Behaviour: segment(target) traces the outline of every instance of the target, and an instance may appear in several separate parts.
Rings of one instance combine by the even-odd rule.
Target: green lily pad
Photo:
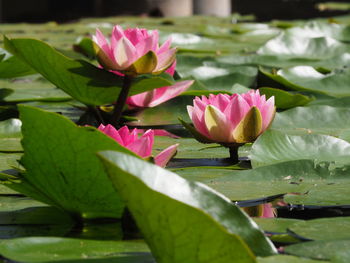
[[[0,171],[11,169],[15,167],[19,167],[18,161],[19,161],[22,155],[22,153],[11,153],[5,152],[7,153],[0,153]],[[0,143],[1,141],[3,139],[0,139]]]
[[[305,107],[297,107],[281,113],[277,113],[271,128],[290,134],[321,134],[330,135],[338,137],[345,132],[350,130],[350,120],[348,117],[350,114],[350,108],[345,108],[326,106],[318,106]]]
[[[113,184],[126,202],[137,223],[144,235],[156,259],[162,261],[184,262],[184,257],[187,262],[205,262],[209,260],[213,262],[226,262],[230,261],[241,262],[255,262],[251,249],[257,255],[271,255],[275,253],[275,249],[257,228],[249,217],[227,199],[200,184],[186,180],[160,167],[117,152],[107,151],[101,153],[101,158],[108,172]]]
[[[24,155],[21,162],[27,171],[18,178],[21,182],[7,185],[11,188],[41,201],[58,207],[78,217],[120,217],[124,207],[117,192],[113,188],[95,154],[97,150],[112,149],[133,154],[110,138],[92,127],[78,127],[63,116],[27,106],[20,105],[20,112],[22,126]]]
[[[304,221],[297,222],[287,227],[289,230],[304,238],[315,240],[333,240],[350,239],[350,217],[337,217],[333,218],[323,218]]]
[[[32,68],[15,56],[7,56],[7,58],[3,60],[0,61],[0,78],[12,78],[24,76],[33,74],[37,73]],[[1,53],[1,48],[0,51]]]
[[[258,263],[282,263],[280,262],[287,263],[320,263],[324,261],[322,261],[314,260],[301,257],[292,256],[288,255],[275,255],[277,256],[273,256],[262,258],[258,258]]]
[[[244,86],[249,87],[253,86],[258,72],[256,67],[246,66],[233,66],[229,64],[220,63],[211,58],[199,58],[188,56],[182,56],[177,57],[177,66],[176,70],[182,78],[193,78],[199,81],[209,90],[213,92],[215,91],[226,92],[232,92],[232,88],[235,84],[239,84]],[[190,90],[194,90],[195,86],[190,88]]]
[[[0,138],[16,138],[16,137],[20,138],[21,136],[21,121],[18,119],[13,119],[15,118],[11,119],[10,119],[0,122]]]
[[[348,239],[346,240],[335,240],[327,241],[323,240],[321,241],[317,241],[305,242],[285,247],[285,252],[289,254],[305,257],[316,259],[325,260],[330,260],[337,259],[335,262],[347,262],[350,260],[350,240]],[[338,257],[340,260],[338,261]]]
[[[91,262],[117,262],[134,263],[143,258],[148,262],[153,262],[147,246],[144,242],[138,241],[114,241],[92,240],[66,238],[52,237],[28,237],[26,238],[19,238],[0,241],[0,252],[3,256],[12,260],[31,263],[38,262]]]
[[[294,36],[311,37],[318,37],[325,36],[333,38],[345,42],[350,40],[350,26],[336,23],[316,21],[309,21],[311,22],[307,22],[305,25],[298,27],[293,27],[287,30],[289,34],[296,35]]]
[[[22,148],[20,143],[21,135],[21,121],[17,119],[8,119],[8,120],[0,122],[0,152],[18,152],[22,151]],[[6,156],[0,154],[0,170],[2,170],[1,167],[2,162],[6,167],[7,160]],[[9,155],[9,160],[11,159]]]
[[[313,59],[317,60],[330,58],[341,54],[350,51],[350,47],[347,45],[330,37],[319,35],[298,35],[288,31],[281,34],[275,38],[270,40],[263,46],[258,50],[258,54],[265,55],[275,55],[282,56],[288,58],[302,58]]]
[[[350,96],[350,92],[348,88],[348,84],[350,80],[350,69],[336,70],[329,73],[322,74],[314,68],[309,66],[297,66],[295,67],[278,70],[276,74],[274,74],[261,70],[261,72],[270,78],[279,83],[285,86],[294,90],[303,91],[307,91],[314,92],[336,97],[343,97]]]
[[[9,102],[35,101],[66,101],[71,100],[71,97],[61,90],[57,88],[53,85],[47,81],[41,78],[23,78],[21,79],[14,79],[10,81],[6,81],[4,80],[0,81],[0,86],[13,91],[9,95],[4,98],[4,101]]]
[[[200,36],[196,34],[190,33],[185,33],[161,32],[160,36],[163,43],[166,39],[170,37],[172,38],[172,44],[178,47],[180,53],[188,53],[192,52],[195,53],[212,54],[210,55],[240,52],[245,50],[250,51],[255,51],[266,38],[263,39],[263,41],[257,41],[260,43],[251,43],[248,45],[245,37],[236,37],[234,42],[232,38],[222,39],[217,39],[204,36]]]
[[[169,146],[177,143],[179,144],[178,148],[178,152],[175,158],[229,158],[229,153],[228,149],[216,144],[212,145],[198,143],[195,139],[191,138],[184,138],[174,139],[164,136],[155,136],[155,141],[153,149],[154,149],[153,154],[155,155],[165,148]]]
[[[284,218],[254,218],[254,220],[264,231],[276,233],[286,233],[290,226],[295,224],[299,222],[304,222],[304,221],[296,219]]]
[[[326,59],[319,60],[304,58],[290,58],[277,55],[266,55],[256,54],[240,55],[236,54],[217,58],[217,61],[234,65],[264,66],[274,68],[286,68],[298,66],[302,65],[307,66],[316,67],[314,68],[323,67],[331,70],[340,68],[345,67],[350,64],[350,53],[345,53]]]
[[[285,201],[294,204],[308,204],[313,201],[313,205],[346,205],[350,202],[349,197],[346,192],[350,184],[348,177],[348,166],[334,167],[328,163],[317,163],[311,160],[299,160],[275,164],[244,171],[225,169],[212,169],[196,167],[176,170],[177,173],[187,179],[198,180],[206,184],[234,201],[262,199],[272,196],[289,193],[291,194],[284,197]],[[317,202],[311,196],[306,202],[301,198],[306,198],[314,191],[318,191],[319,195]],[[300,198],[299,202],[290,199]],[[328,195],[331,190],[332,195]],[[339,192],[339,194],[334,193]]]
[[[334,107],[342,107],[347,108],[350,104],[350,97],[335,98],[331,97],[328,97],[324,98],[319,98],[316,100],[312,100],[314,101],[310,102],[309,106],[320,105],[326,105]]]
[[[275,98],[275,106],[280,109],[286,109],[293,108],[299,106],[303,106],[309,103],[312,99],[304,95],[300,94],[293,94],[283,90],[271,88],[263,87],[264,88],[259,88],[260,94],[263,95],[263,94],[268,98],[272,97],[273,95]]]
[[[20,138],[0,138],[0,152],[8,152],[12,153],[15,152],[19,152],[23,151],[22,147],[21,146]]]
[[[350,198],[348,194],[350,183],[348,179],[341,182],[342,181],[336,182],[320,182],[315,188],[311,188],[307,191],[302,194],[287,194],[284,198],[285,201],[289,203],[298,205],[323,206],[331,206],[346,205],[350,204]]]
[[[80,119],[85,112],[86,108],[84,104],[74,101],[70,100],[72,101],[57,102],[45,101],[32,101],[20,103],[22,104],[35,107],[51,112],[58,113],[68,118],[73,121],[73,122],[78,123]]]
[[[46,205],[40,202],[27,197],[22,197],[4,196],[0,196],[0,212],[7,212],[14,211],[30,207],[39,207],[46,206]]]
[[[19,193],[9,188],[4,185],[0,184],[0,195],[14,195]]]
[[[287,161],[308,159],[317,161],[318,162],[326,162],[349,163],[350,151],[350,144],[346,141],[331,136],[316,134],[301,135],[303,136],[285,134],[276,130],[271,129],[260,136],[252,146],[252,150],[249,156],[252,162],[252,166],[256,167],[274,164]]]

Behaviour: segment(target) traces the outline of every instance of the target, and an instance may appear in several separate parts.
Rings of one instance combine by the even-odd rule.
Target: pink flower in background
[[[146,158],[151,157],[154,140],[154,134],[153,130],[148,130],[140,137],[138,137],[137,129],[129,130],[127,126],[124,126],[118,130],[109,124],[105,126],[102,124],[97,128],[101,131],[112,138],[121,145],[126,148],[132,151],[141,157]],[[154,158],[155,164],[164,167],[176,153],[178,145],[178,143],[167,148],[160,153]]]
[[[266,100],[265,95],[261,96],[258,90],[252,90],[244,94],[234,94],[230,96],[226,94],[210,95],[209,98],[202,96],[202,98],[196,97],[193,102],[194,106],[188,106],[187,110],[197,132],[209,142],[228,143],[237,143],[239,144],[253,141],[270,126],[275,114],[274,96]]]
[[[151,73],[158,74],[166,70],[174,63],[176,50],[175,48],[170,48],[171,40],[169,39],[161,46],[158,44],[159,38],[158,31],[154,30],[150,32],[146,29],[132,28],[124,30],[118,25],[113,28],[111,39],[108,41],[98,28],[96,31],[96,35],[93,36],[93,39],[96,44],[95,47],[98,60],[103,67],[108,70],[121,71],[122,73],[134,75]]]
[[[159,88],[149,91],[138,94],[128,97],[126,103],[132,108],[137,108],[154,107],[179,95],[186,90],[193,84],[194,80],[187,80],[185,81],[180,81],[173,85]],[[171,67],[165,72],[172,76],[175,74],[176,60]]]
[[[125,74],[144,74],[149,73],[158,74],[164,71],[173,77],[175,72],[176,62],[175,58],[176,48],[170,48],[171,42],[169,38],[163,45],[159,47],[158,40],[159,40],[158,31],[155,30],[149,33],[146,29],[132,28],[124,30],[118,25],[113,28],[112,35],[109,42],[101,32],[97,29],[96,34],[93,38],[98,60],[102,67],[115,73],[122,76]],[[154,107],[177,96],[189,88],[194,82],[190,80],[177,82],[173,85],[159,88],[132,96],[128,98],[126,103],[132,108],[137,108]]]
[[[262,205],[262,213],[260,217],[263,218],[272,218],[276,217],[276,209],[273,207],[271,203],[267,203]]]
[[[267,218],[272,218],[276,217],[277,213],[277,210],[273,207],[272,203],[265,203],[259,205],[248,207],[244,207],[242,208],[248,215],[252,217]]]

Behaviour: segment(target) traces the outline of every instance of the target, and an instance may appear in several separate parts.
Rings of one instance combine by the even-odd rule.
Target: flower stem
[[[235,164],[239,162],[238,154],[238,150],[239,146],[231,146],[230,148],[229,146],[230,160],[231,160],[233,164]]]
[[[114,108],[112,116],[111,123],[113,126],[117,127],[121,124],[119,123],[121,118],[123,109],[127,99],[132,82],[133,78],[132,76],[125,75],[124,77],[123,86],[116,103]]]
[[[101,124],[105,125],[105,122],[103,117],[99,108],[95,107],[92,107],[91,109],[95,115],[98,122]]]

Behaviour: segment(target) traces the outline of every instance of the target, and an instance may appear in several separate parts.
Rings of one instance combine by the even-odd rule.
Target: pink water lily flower
[[[132,151],[141,157],[146,158],[151,157],[154,140],[154,134],[153,130],[149,129],[140,137],[138,137],[137,129],[129,130],[127,126],[124,126],[118,130],[109,124],[105,126],[102,124],[97,128],[101,131],[112,138],[121,145],[126,148]],[[177,150],[178,144],[170,146],[157,155],[154,159],[154,163],[162,167],[165,167],[172,157],[176,154]]]
[[[241,144],[253,141],[270,126],[275,114],[274,96],[266,100],[265,95],[261,96],[258,90],[252,90],[243,94],[234,94],[230,96],[226,94],[210,95],[209,98],[202,96],[202,98],[196,97],[193,102],[194,106],[188,106],[187,110],[197,132],[208,142],[216,142],[224,144],[228,144],[232,143]]]
[[[154,107],[179,95],[186,90],[193,84],[194,80],[187,80],[178,82],[173,85],[159,88],[149,91],[138,94],[128,97],[126,103],[132,108],[139,108]],[[175,74],[176,60],[171,67],[164,72],[172,76]]]
[[[99,63],[107,70],[120,71],[124,73],[133,75],[150,73],[157,74],[161,73],[170,67],[174,63],[175,59],[176,48],[170,48],[171,40],[169,39],[161,46],[159,46],[159,38],[158,31],[154,30],[150,32],[146,29],[132,28],[124,30],[118,25],[113,28],[112,34],[109,41],[108,41],[98,28],[95,35],[93,37],[95,49]]]

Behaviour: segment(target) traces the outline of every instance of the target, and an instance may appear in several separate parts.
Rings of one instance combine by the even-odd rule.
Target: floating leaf
[[[27,197],[20,197],[4,196],[0,196],[0,212],[6,212],[13,211],[30,207],[35,207],[33,206],[39,207],[46,206],[46,205],[40,202]]]
[[[350,201],[349,195],[346,192],[350,185],[348,174],[349,166],[332,167],[331,163],[318,163],[311,160],[298,160],[296,161],[290,161],[243,171],[224,169],[212,169],[196,167],[176,170],[176,172],[187,179],[199,180],[235,201],[250,200],[257,200],[257,203],[262,203],[267,197],[290,193],[284,197],[285,201],[294,204],[333,205],[347,205]],[[317,199],[312,195],[313,191],[318,191]]]
[[[338,136],[343,133],[350,130],[350,118],[348,118],[350,115],[350,108],[346,108],[325,106],[312,106],[308,107],[299,107],[282,112],[277,114],[273,123],[272,128],[281,131],[285,133],[294,134],[323,134],[335,136],[339,137]]]
[[[59,115],[31,107],[20,105],[20,114],[23,124],[22,128],[23,138],[22,142],[25,153],[21,161],[26,170],[20,177],[21,183],[15,183],[8,186],[29,196],[60,208],[78,217],[120,217],[123,210],[124,205],[110,183],[95,153],[100,150],[112,149],[132,154],[130,151],[116,143],[115,141],[94,128],[90,127],[77,127],[74,123]]]
[[[239,84],[244,86],[249,87],[253,86],[258,72],[256,67],[248,66],[231,66],[233,65],[218,62],[214,59],[210,58],[199,58],[188,56],[182,56],[177,56],[177,66],[176,70],[182,78],[193,78],[199,81],[209,90],[213,92],[215,91],[226,92],[232,92],[232,89],[235,84]],[[190,89],[193,90],[195,86]]]
[[[70,96],[47,81],[41,78],[23,78],[21,79],[14,79],[10,81],[0,80],[0,85],[5,88],[11,90],[11,93],[4,98],[4,101],[9,102],[39,101],[66,101],[71,100]]]
[[[261,70],[261,72],[270,78],[279,83],[289,88],[300,91],[309,91],[328,95],[336,97],[341,97],[350,96],[350,92],[348,88],[348,84],[350,81],[350,70],[346,69],[339,71],[333,71],[325,74],[321,73],[314,68],[309,66],[297,66],[295,67],[279,70],[274,74]]]
[[[92,240],[66,238],[52,237],[29,237],[27,238],[19,238],[0,241],[0,253],[4,256],[12,260],[31,263],[42,262],[87,262],[110,262],[133,263],[140,262],[141,259],[146,260],[142,262],[154,262],[147,246],[145,243],[138,241],[114,241]]]
[[[285,252],[289,254],[316,259],[325,260],[338,259],[334,262],[348,262],[350,259],[350,240],[348,239],[346,240],[320,241],[305,242],[285,247]]]
[[[350,217],[336,217],[334,218],[323,218],[297,222],[289,226],[288,229],[299,236],[309,239],[316,240],[333,240],[350,239]]]
[[[287,31],[281,34],[275,38],[270,40],[263,46],[258,50],[258,54],[265,55],[274,55],[283,56],[289,58],[304,58],[313,59],[317,60],[330,58],[343,53],[350,51],[349,46],[345,44],[330,37],[319,35],[298,35]]]
[[[12,78],[24,76],[33,74],[37,73],[32,68],[15,56],[10,56],[5,59],[0,61],[0,78]]]
[[[258,258],[258,263],[299,263],[321,263],[320,261],[316,260],[308,259],[301,257],[292,256],[288,255],[275,255],[277,256],[273,256],[262,258]]]
[[[327,162],[350,163],[350,145],[348,142],[331,136],[315,134],[310,134],[301,136],[285,134],[275,130],[271,129],[259,137],[252,147],[250,157],[253,167],[263,166],[287,161],[307,159],[314,160],[320,162]]]
[[[188,181],[160,167],[117,152],[107,151],[101,153],[101,157],[114,185],[125,201],[144,235],[157,261],[166,262],[170,259],[174,262],[200,262],[212,261],[217,262],[255,262],[254,257],[250,249],[257,255],[267,256],[275,253],[275,249],[249,217],[227,199],[200,184]]]
[[[263,87],[264,88],[259,88],[260,94],[265,95],[267,99],[273,96],[275,97],[275,104],[277,108],[282,109],[287,109],[299,106],[303,106],[309,103],[312,99],[304,95],[300,94],[293,94],[283,90],[271,88]]]
[[[286,218],[254,218],[254,220],[264,231],[276,233],[286,233],[290,226],[296,223],[303,222],[302,220]]]
[[[20,143],[21,135],[20,129],[21,125],[21,121],[17,119],[8,119],[8,120],[1,122],[0,123],[0,152],[21,152],[22,148]],[[1,171],[1,166],[0,169]]]

